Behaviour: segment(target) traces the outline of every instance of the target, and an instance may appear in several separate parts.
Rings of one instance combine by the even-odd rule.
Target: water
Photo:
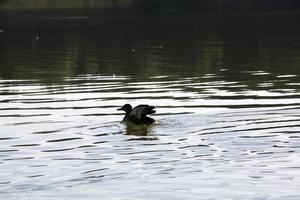
[[[10,199],[95,199],[99,198],[108,199],[299,199],[300,120],[300,33],[298,24],[299,14],[294,11],[230,13],[193,13],[170,10],[163,10],[157,13],[151,11],[144,13],[136,12],[129,18],[106,16],[107,24],[100,18],[94,19],[90,13],[66,19],[52,12],[42,19],[31,18],[24,20],[34,29],[18,31],[14,21],[0,34],[0,197]],[[155,105],[157,112],[153,117],[159,122],[149,127],[128,127],[120,123],[124,113],[115,110],[126,103]]]

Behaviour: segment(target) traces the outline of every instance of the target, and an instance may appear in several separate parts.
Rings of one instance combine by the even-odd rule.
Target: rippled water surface
[[[238,17],[230,15],[204,15],[174,14],[172,10],[125,19],[113,18],[111,24],[96,20],[96,26],[86,27],[76,20],[87,20],[91,17],[73,17],[71,21],[47,16],[40,21],[33,20],[27,23],[40,26],[37,30],[7,33],[5,29],[1,32],[0,67],[0,197],[10,199],[183,199],[300,199],[300,94],[300,37],[297,18],[298,13],[249,13]],[[129,127],[120,123],[124,113],[115,110],[126,103],[155,105],[157,112],[153,116],[158,122],[150,127]],[[62,31],[60,23],[70,26]]]

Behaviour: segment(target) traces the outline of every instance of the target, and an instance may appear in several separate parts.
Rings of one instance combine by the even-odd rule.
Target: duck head
[[[122,110],[126,112],[126,113],[130,113],[132,110],[132,106],[130,104],[126,104],[124,105],[120,108],[116,109],[118,110]]]

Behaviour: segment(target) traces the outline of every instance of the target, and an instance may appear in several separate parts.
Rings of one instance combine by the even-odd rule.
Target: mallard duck
[[[125,104],[120,108],[116,110],[121,110],[125,111],[125,115],[122,121],[123,122],[131,122],[138,125],[142,124],[147,125],[149,125],[155,122],[155,120],[154,119],[147,116],[148,114],[152,114],[155,113],[155,107],[144,104],[139,105],[133,108],[132,107],[130,104]]]

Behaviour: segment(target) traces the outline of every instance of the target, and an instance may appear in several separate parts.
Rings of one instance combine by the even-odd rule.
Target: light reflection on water
[[[212,17],[205,23],[188,15],[178,17],[170,15],[157,17],[141,16],[144,23],[134,26],[118,22],[100,31],[96,28],[95,33],[85,32],[60,32],[54,31],[49,33],[41,31],[39,40],[20,34],[5,35],[0,41],[3,46],[0,50],[0,196],[15,199],[19,197],[25,198],[46,199],[58,198],[71,199],[77,198],[94,199],[101,197],[105,199],[274,199],[299,199],[300,138],[299,51],[299,35],[294,34],[299,30],[289,20],[296,15],[283,15],[279,24],[289,21],[289,28],[281,32],[270,34],[277,27],[267,23],[268,27],[262,30],[261,24],[251,21],[252,17],[277,19],[277,15],[243,15],[238,19],[227,16],[222,20]],[[115,109],[126,103],[156,105],[157,112],[153,117],[159,122],[149,127],[129,127],[119,122],[124,115]],[[158,27],[152,28],[160,19],[162,24]],[[248,28],[246,32],[231,27]],[[246,18],[249,26],[242,25]],[[186,24],[187,29],[182,29],[182,24]]]
[[[228,82],[216,81],[215,76],[207,77],[194,77],[172,80],[168,76],[152,78],[145,82],[137,82],[130,77],[88,75],[68,79],[64,85],[57,85],[50,89],[38,83],[28,84],[24,81],[1,81],[1,91],[11,91],[1,97],[1,161],[1,195],[11,194],[42,197],[54,197],[66,187],[74,196],[79,190],[90,191],[85,197],[95,198],[98,194],[110,198],[123,196],[142,198],[145,192],[158,192],[146,198],[168,197],[172,191],[184,197],[196,198],[200,194],[218,198],[218,194],[213,192],[226,193],[228,197],[242,197],[246,195],[270,198],[280,196],[290,198],[294,195],[298,196],[299,144],[299,121],[300,101],[296,91],[251,91],[243,90],[242,94],[229,90],[230,87],[244,88],[239,82]],[[158,113],[154,116],[159,122],[147,129],[133,130],[119,123],[122,117],[115,109],[127,102],[134,104],[147,103],[157,106]],[[206,92],[201,93],[193,92],[197,87]],[[89,82],[80,84],[88,78]],[[69,193],[65,198],[72,198]],[[281,80],[291,77],[283,76]],[[137,190],[143,190],[140,194]]]

